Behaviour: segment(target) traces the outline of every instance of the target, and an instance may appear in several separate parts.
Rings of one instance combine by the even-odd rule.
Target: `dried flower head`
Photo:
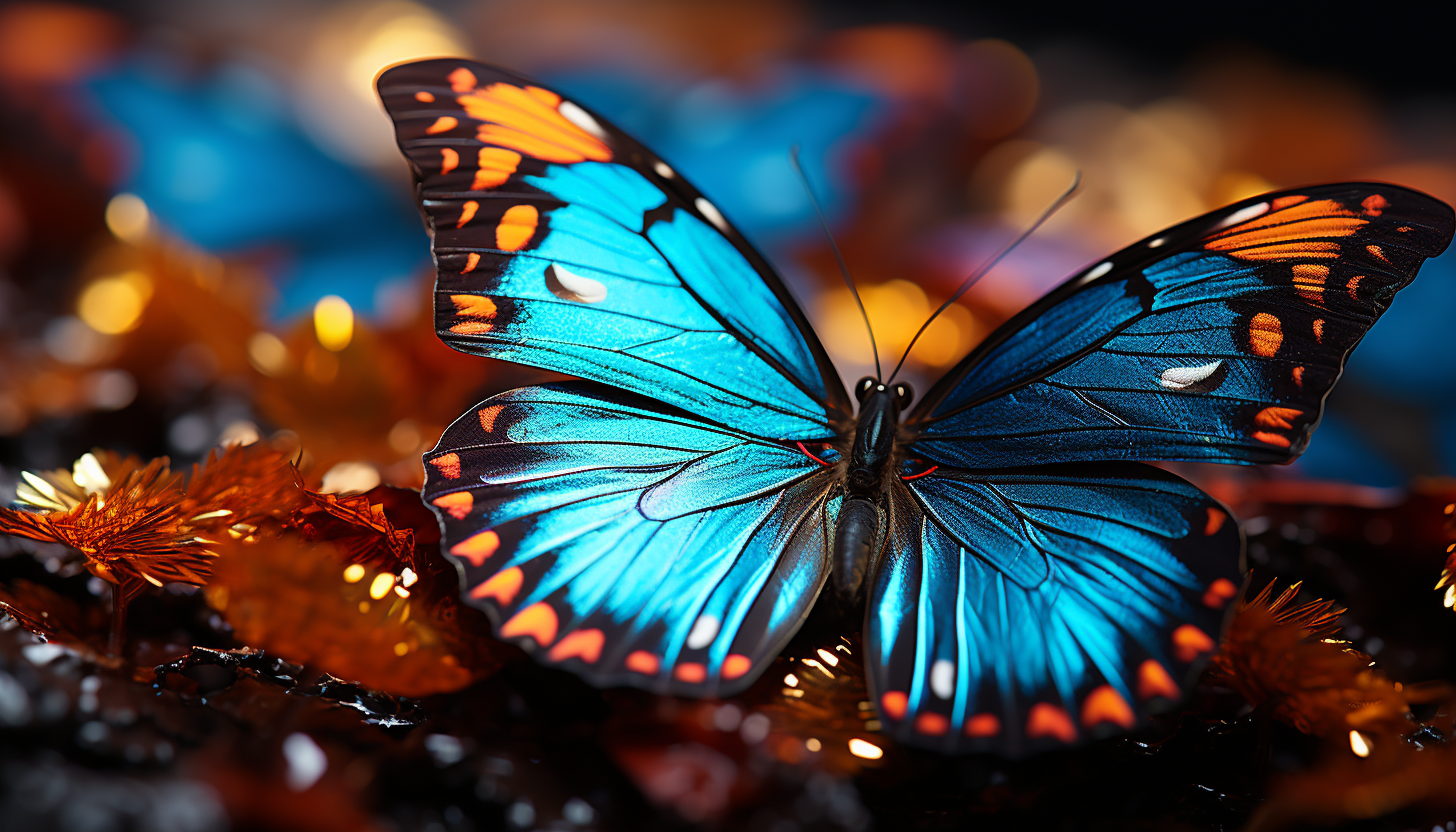
[[[1371,658],[1337,637],[1336,618],[1345,611],[1329,601],[1317,600],[1295,606],[1300,585],[1295,583],[1271,601],[1272,583],[1251,600],[1241,604],[1219,651],[1209,663],[1209,680],[1237,690],[1254,706],[1267,708],[1273,716],[1304,732],[1329,737],[1344,737],[1351,731],[1405,734],[1414,728],[1403,689],[1373,667]]]

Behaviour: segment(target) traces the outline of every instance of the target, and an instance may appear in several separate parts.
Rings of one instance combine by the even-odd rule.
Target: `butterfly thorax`
[[[883,513],[881,496],[887,471],[891,469],[901,410],[909,403],[912,394],[908,385],[901,384],[891,387],[866,377],[855,388],[860,403],[845,481],[845,495],[836,526],[831,570],[837,596],[844,605],[851,606],[857,602],[873,556],[879,547]]]

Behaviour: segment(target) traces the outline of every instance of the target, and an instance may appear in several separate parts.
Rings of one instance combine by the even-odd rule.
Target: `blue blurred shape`
[[[133,163],[119,189],[140,195],[165,227],[200,247],[222,254],[265,252],[277,255],[268,261],[281,293],[275,315],[285,317],[308,310],[321,295],[338,294],[360,310],[373,310],[380,285],[413,277],[429,266],[427,241],[405,188],[388,189],[368,171],[354,168],[327,155],[305,136],[292,118],[285,96],[265,73],[241,63],[227,64],[199,82],[177,82],[182,75],[137,62],[91,81],[90,90],[104,115],[128,133],[133,143]]]

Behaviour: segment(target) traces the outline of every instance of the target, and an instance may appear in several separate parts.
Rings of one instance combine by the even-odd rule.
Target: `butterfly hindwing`
[[[892,486],[887,547],[870,589],[865,660],[872,690],[889,732],[909,744],[947,751],[996,751],[1014,756],[1134,727],[1151,707],[1181,699],[1203,657],[1214,649],[1228,605],[1238,592],[1243,534],[1222,506],[1173,474],[1139,463],[1114,462],[989,471],[939,470]]]
[[[981,468],[1105,459],[1278,463],[1291,461],[1302,451],[1349,353],[1426,260],[1443,252],[1453,236],[1452,210],[1431,197],[1394,185],[1356,183],[1314,187],[1257,197],[1169,229],[1086,270],[998,330],[929,392],[911,417],[916,453],[938,463]]]
[[[660,159],[604,120],[567,98],[510,72],[463,60],[430,60],[394,67],[379,77],[379,92],[414,171],[437,265],[436,320],[439,336],[458,349],[582,377],[654,398],[721,425],[786,440],[814,440],[833,434],[828,424],[849,417],[849,401],[831,363],[780,279],[714,206]]]
[[[490,613],[501,637],[521,645],[549,664],[565,667],[600,685],[624,684],[687,695],[719,695],[749,684],[799,626],[828,574],[828,530],[837,502],[831,474],[798,450],[706,423],[688,414],[588,382],[522,388],[489,399],[455,423],[426,458],[429,477],[424,496],[443,517],[446,547],[463,572],[464,599]]]

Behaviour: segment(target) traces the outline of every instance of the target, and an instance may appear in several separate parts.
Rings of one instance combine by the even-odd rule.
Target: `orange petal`
[[[474,567],[479,568],[498,550],[500,543],[499,535],[493,530],[487,530],[478,533],[453,546],[450,550],[451,554],[468,560]]]
[[[1192,624],[1184,624],[1176,629],[1172,635],[1172,640],[1176,657],[1181,661],[1186,663],[1194,661],[1200,654],[1214,651],[1216,643],[1204,632]]]
[[[1135,715],[1130,705],[1118,692],[1109,685],[1102,685],[1089,693],[1083,701],[1081,720],[1084,726],[1091,727],[1102,722],[1111,722],[1126,729],[1132,728],[1135,723]]]
[[[1030,738],[1052,737],[1068,744],[1076,740],[1076,730],[1071,718],[1063,708],[1044,702],[1033,705],[1028,715],[1025,734]]]
[[[625,665],[628,670],[646,675],[656,675],[660,669],[660,659],[653,654],[646,651],[639,650],[631,653],[626,657]]]
[[[1138,671],[1138,679],[1137,692],[1139,697],[1145,700],[1155,697],[1162,697],[1175,700],[1181,696],[1181,692],[1165,667],[1155,660],[1148,659],[1141,664]]]
[[[460,491],[442,495],[432,501],[434,505],[444,510],[452,517],[457,520],[463,520],[469,515],[473,507],[473,497],[470,491]]]
[[[510,638],[528,636],[534,639],[538,645],[545,647],[555,640],[559,622],[555,611],[547,602],[538,602],[518,612],[502,626],[499,633],[501,638]]]
[[[595,663],[599,660],[604,643],[604,633],[599,629],[575,630],[565,636],[550,650],[548,657],[553,661],[559,662],[571,658],[578,658],[589,664]]]
[[[511,567],[496,574],[470,591],[470,597],[476,599],[492,598],[503,605],[510,604],[522,586],[524,577],[522,570],[518,567]]]

